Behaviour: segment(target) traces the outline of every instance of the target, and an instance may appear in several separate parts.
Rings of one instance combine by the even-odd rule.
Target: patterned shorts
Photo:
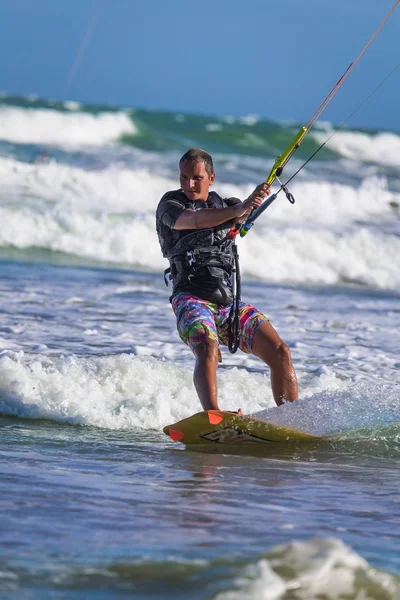
[[[206,339],[215,340],[224,346],[228,346],[228,321],[230,306],[221,306],[181,291],[172,300],[172,307],[177,319],[177,326],[180,337],[192,350]],[[241,301],[240,306],[240,349],[246,353],[252,353],[252,343],[257,327],[269,319],[251,305]]]

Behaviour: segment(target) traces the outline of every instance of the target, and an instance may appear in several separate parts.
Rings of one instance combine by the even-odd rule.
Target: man
[[[259,184],[246,200],[242,202],[235,198],[223,199],[208,188],[216,181],[211,155],[200,149],[194,148],[187,151],[182,157],[179,164],[181,189],[168,192],[162,197],[157,209],[157,231],[163,255],[169,259],[173,291],[171,298],[172,307],[177,319],[177,326],[180,337],[192,350],[195,356],[194,384],[204,410],[218,409],[216,372],[220,355],[219,344],[227,345],[230,307],[232,303],[232,272],[233,264],[232,241],[226,237],[233,224],[245,221],[253,209],[257,208],[271,191],[267,183]],[[247,353],[254,353],[270,367],[272,392],[277,405],[297,400],[298,388],[289,348],[281,339],[266,317],[252,305],[240,302],[240,349]]]

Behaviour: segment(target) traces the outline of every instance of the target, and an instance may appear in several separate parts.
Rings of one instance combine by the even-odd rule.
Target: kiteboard
[[[209,410],[198,413],[171,425],[166,426],[163,430],[173,441],[177,441],[189,446],[193,445],[230,444],[253,442],[266,444],[270,443],[303,442],[310,442],[321,439],[313,435],[287,428],[283,426],[265,421],[252,416],[247,416],[233,412],[227,412],[216,410]]]

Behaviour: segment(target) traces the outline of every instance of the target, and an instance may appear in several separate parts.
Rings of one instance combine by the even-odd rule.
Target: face
[[[196,200],[207,200],[209,193],[209,188],[215,180],[215,173],[209,175],[206,169],[203,161],[195,162],[189,162],[187,161],[180,166],[180,184],[183,191],[188,198],[193,201]]]

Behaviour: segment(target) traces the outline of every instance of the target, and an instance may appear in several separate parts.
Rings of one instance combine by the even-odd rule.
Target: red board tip
[[[208,417],[210,424],[211,424],[215,425],[220,423],[223,419],[225,417],[221,416],[221,415],[219,411],[215,411],[209,410],[208,413]]]
[[[181,432],[170,428],[169,431],[170,438],[174,441],[180,441],[184,436],[185,435]]]

